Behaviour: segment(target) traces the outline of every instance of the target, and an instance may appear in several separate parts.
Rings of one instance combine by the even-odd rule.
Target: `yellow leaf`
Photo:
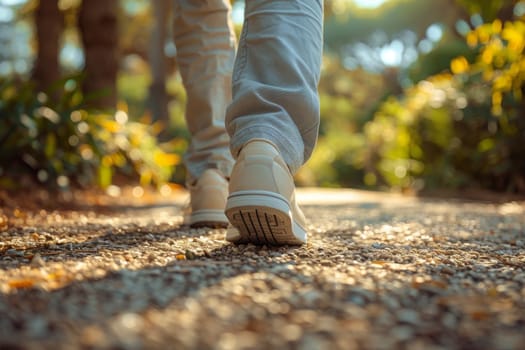
[[[469,32],[466,37],[467,44],[471,47],[475,47],[478,43],[478,39],[476,33],[474,32]]]
[[[111,163],[117,167],[123,167],[126,163],[126,159],[122,154],[116,153],[111,156]]]
[[[145,171],[140,171],[140,185],[144,187],[150,184],[153,178],[153,174],[151,171],[147,171],[147,170]]]
[[[117,122],[114,120],[105,119],[101,119],[100,121],[99,119],[99,123],[103,128],[112,133],[115,133],[119,131],[121,127],[121,125]]]
[[[99,185],[103,188],[107,188],[110,184],[111,186],[112,178],[113,174],[112,169],[110,166],[101,165],[98,170],[98,177]]]
[[[501,34],[502,38],[508,41],[508,45],[510,49],[517,51],[519,51],[523,50],[524,40],[523,35],[524,34],[519,31],[509,24],[507,26],[507,23]]]
[[[64,273],[61,271],[55,271],[57,272],[50,273],[46,276],[48,280],[59,280],[63,278],[64,277]]]
[[[469,66],[469,64],[466,58],[462,56],[456,58],[451,61],[451,71],[455,74],[460,74],[464,73],[468,70]]]
[[[501,105],[502,99],[502,93],[499,91],[494,91],[492,95],[492,103],[494,106],[498,106]]]
[[[480,26],[476,29],[480,43],[485,44],[487,44],[490,39],[490,31],[491,29],[490,24],[485,24]]]
[[[380,260],[375,260],[371,262],[372,264],[377,265],[384,266],[382,265],[388,264],[388,261]]]
[[[487,46],[483,51],[481,57],[482,62],[487,65],[490,65],[492,62],[494,55],[494,53],[490,46]]]
[[[180,163],[180,156],[176,154],[165,153],[165,152],[160,151],[156,151],[154,154],[154,160],[157,165],[164,167],[174,166]]]
[[[510,91],[512,87],[512,79],[508,76],[506,74],[502,74],[495,79],[493,85],[493,90],[500,91]]]
[[[113,165],[114,164],[111,155],[107,155],[103,156],[101,163],[102,166],[109,167]]]
[[[492,29],[493,33],[498,34],[501,32],[502,28],[502,24],[501,20],[497,19],[492,23]]]
[[[14,280],[8,281],[8,286],[12,288],[21,289],[30,288],[34,286],[34,280],[28,279],[16,279]]]
[[[494,70],[493,72],[492,68],[489,67],[483,71],[482,76],[485,81],[489,81],[493,79],[494,74]]]
[[[167,186],[169,186],[169,188],[173,191],[179,191],[185,189],[185,187],[181,185],[176,183],[170,183],[172,182],[168,183],[167,182]]]
[[[495,116],[498,117],[502,115],[503,111],[501,105],[493,105],[491,109],[491,113]]]

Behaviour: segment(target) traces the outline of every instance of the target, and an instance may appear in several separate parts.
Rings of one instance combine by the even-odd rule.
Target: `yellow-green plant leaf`
[[[56,151],[56,138],[55,134],[51,133],[50,132],[47,136],[46,140],[45,149],[44,151],[47,158],[51,158],[55,155]]]

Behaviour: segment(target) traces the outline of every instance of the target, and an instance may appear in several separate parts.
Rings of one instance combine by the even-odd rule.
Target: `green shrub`
[[[476,187],[494,190],[525,193],[525,106],[523,98],[525,73],[525,24],[520,20],[503,24],[498,20],[478,27],[467,35],[466,41],[478,54],[472,63],[462,56],[451,61],[452,74],[444,73],[433,76],[406,90],[400,99],[390,98],[380,109],[372,121],[365,127],[367,163],[365,180],[372,185],[379,184],[402,188]]]
[[[362,131],[363,127],[373,116],[373,111],[377,109],[384,97],[386,89],[384,80],[380,75],[361,70],[349,70],[343,67],[339,61],[326,55],[323,64],[323,72],[319,86],[320,98],[320,109],[321,121],[318,141],[311,158],[295,177],[298,185],[313,186],[340,187],[363,187],[363,168],[365,145],[365,139]]]
[[[92,112],[86,109],[85,99],[79,91],[79,79],[73,77],[59,81],[49,93],[37,92],[32,83],[18,83],[0,79],[0,187],[17,187],[19,177],[28,175],[33,177],[39,182],[49,186],[67,187],[70,183],[85,186],[97,184],[103,187],[109,186],[117,175],[138,179],[142,185],[159,184],[169,180],[174,169],[181,159],[178,155],[169,153],[163,150],[163,145],[159,145],[155,136],[159,128],[156,124],[150,125],[146,119],[142,122],[129,121],[125,106],[121,106],[114,114]]]

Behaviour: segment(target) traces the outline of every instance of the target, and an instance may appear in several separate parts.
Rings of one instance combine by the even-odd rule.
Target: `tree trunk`
[[[118,67],[118,28],[117,17],[118,1],[109,0],[83,0],[80,8],[79,15],[79,24],[85,56],[85,65],[84,69],[85,77],[83,83],[83,91],[91,106],[101,109],[115,109],[117,100],[116,82]]]
[[[38,90],[43,91],[48,90],[49,86],[60,78],[59,55],[59,44],[63,26],[63,18],[58,6],[58,0],[42,0],[38,6],[35,15],[36,41],[38,46],[35,63],[32,74],[32,78],[36,82]]]
[[[149,106],[154,120],[163,122],[164,130],[158,138],[165,139],[169,138],[167,132],[170,122],[170,118],[168,108],[168,98],[166,90],[166,57],[164,51],[166,42],[168,15],[170,9],[169,2],[164,0],[153,0],[152,2],[154,13],[154,22],[151,33],[151,43],[149,55],[149,64],[152,76],[152,82],[149,88]]]
[[[511,2],[513,3],[505,3],[499,11],[497,17],[498,18],[504,23],[507,21],[511,21],[514,17],[514,13],[515,1]]]

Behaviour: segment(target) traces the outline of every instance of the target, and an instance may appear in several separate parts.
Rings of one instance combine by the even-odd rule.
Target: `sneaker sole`
[[[200,228],[204,227],[215,228],[228,228],[228,219],[222,210],[200,210],[192,213],[191,212],[189,226],[193,228]]]
[[[229,228],[226,238],[230,242],[238,244],[247,243],[252,243],[258,245],[300,245],[306,243],[306,231],[294,221],[291,213],[290,206],[284,197],[276,193],[264,191],[242,191],[231,194],[228,198],[225,214],[234,228]]]

